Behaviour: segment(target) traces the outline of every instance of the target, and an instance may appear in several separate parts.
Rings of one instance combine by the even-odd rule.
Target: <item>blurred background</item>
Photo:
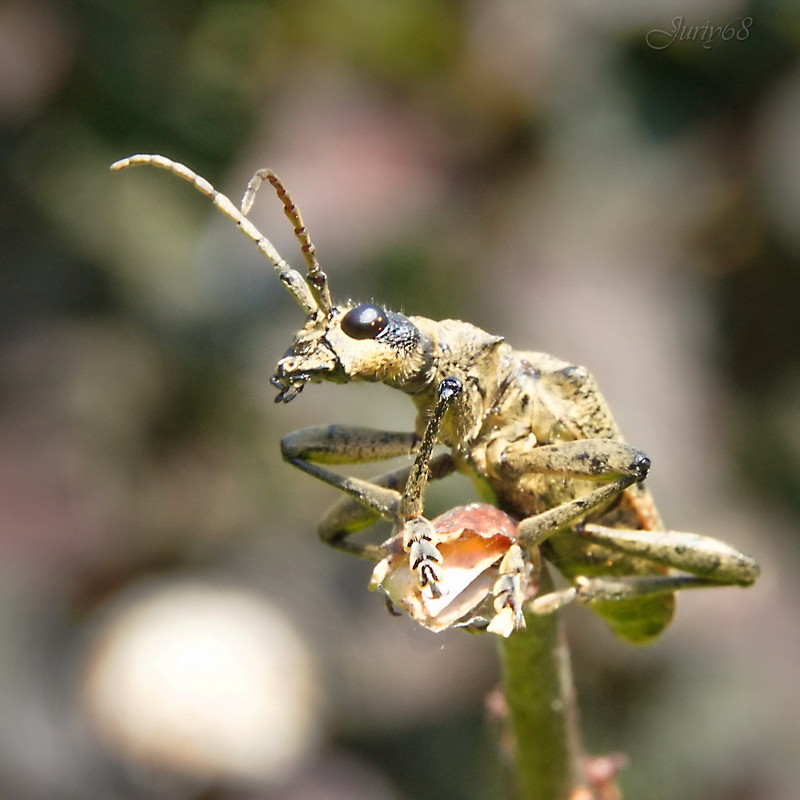
[[[240,798],[248,800],[490,800],[504,796],[503,772],[484,702],[500,677],[491,636],[435,635],[387,614],[381,598],[365,591],[371,567],[320,545],[314,525],[336,493],[280,462],[278,439],[293,428],[333,421],[410,429],[412,404],[383,386],[310,387],[289,406],[276,407],[268,379],[303,318],[262,257],[206,199],[172,176],[150,168],[110,174],[110,162],[136,152],[160,152],[192,166],[237,201],[253,171],[266,165],[280,173],[302,210],[335,294],[434,318],[459,317],[506,337],[516,348],[545,350],[594,371],[629,441],[652,457],[651,485],[668,525],[721,538],[757,556],[764,572],[756,587],[691,593],[681,597],[676,621],[659,642],[643,650],[621,644],[586,609],[565,609],[589,751],[625,750],[632,761],[620,780],[627,797],[655,800],[792,800],[800,780],[798,525],[800,491],[800,7],[790,1],[658,0],[649,3],[416,0],[387,4],[356,0],[240,0],[160,3],[153,0],[4,0],[0,5],[2,427],[0,448],[0,796],[11,798]],[[303,263],[277,200],[265,190],[251,216],[289,261]],[[457,479],[435,494],[441,508],[473,498]]]

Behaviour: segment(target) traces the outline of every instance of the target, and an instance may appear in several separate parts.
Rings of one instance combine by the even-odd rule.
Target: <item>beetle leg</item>
[[[462,393],[462,382],[456,377],[447,377],[442,380],[437,389],[437,400],[422,436],[403,495],[401,506],[398,512],[398,520],[403,523],[423,513],[424,495],[428,480],[430,460],[441,426],[445,414],[455,399]]]
[[[626,476],[601,486],[584,496],[561,504],[551,509],[520,521],[518,529],[518,541],[528,548],[536,547],[557,531],[574,523],[586,514],[611,500],[638,480],[635,476]]]
[[[585,603],[629,600],[642,597],[663,594],[672,594],[676,591],[688,588],[698,588],[721,584],[689,575],[656,575],[652,576],[592,577],[579,576],[575,578],[573,586],[536,597],[525,605],[525,610],[542,615],[553,613],[571,602]]]
[[[650,459],[642,452],[622,442],[604,439],[587,439],[561,442],[549,445],[533,444],[527,437],[505,445],[495,457],[503,474],[509,477],[518,476],[528,473],[543,473],[573,478],[604,481],[631,476],[636,481],[644,480],[650,468]]]
[[[374,429],[340,425],[308,427],[288,434],[281,441],[281,449],[284,460],[311,475],[343,491],[381,516],[394,518],[401,496],[399,491],[363,480],[341,475],[321,465],[364,463],[383,460],[411,453],[418,440],[415,434],[403,432],[390,432]]]
[[[356,544],[345,539],[349,534],[369,525],[379,516],[395,520],[395,528],[403,530],[403,543],[421,587],[427,587],[433,596],[438,596],[439,564],[442,559],[436,545],[434,531],[422,515],[425,488],[430,477],[442,477],[455,469],[450,454],[432,460],[432,452],[445,414],[461,391],[461,382],[454,378],[445,378],[438,388],[438,400],[420,441],[415,434],[337,425],[307,428],[288,434],[281,441],[283,458],[300,469],[348,494],[357,505],[348,499],[333,506],[321,521],[319,532],[323,540],[335,547],[371,560],[379,560],[384,553],[380,547]],[[382,460],[412,452],[417,447],[414,464],[368,481],[341,475],[321,465],[357,463]],[[403,491],[399,492],[399,483],[405,479]]]
[[[356,426],[334,424],[308,427],[288,433],[281,439],[281,452],[285,460],[302,469],[298,461],[309,461],[318,464],[345,464],[364,463],[384,460],[412,453],[418,445],[419,437],[412,432],[392,431]]]
[[[341,475],[327,466],[374,462],[410,454],[416,449],[420,439],[415,433],[386,431],[364,427],[341,425],[327,425],[306,428],[289,433],[281,440],[281,450],[285,460],[305,472],[339,489],[349,495],[336,503],[324,514],[319,526],[319,536],[329,545],[371,560],[378,560],[386,554],[379,546],[357,544],[347,540],[350,535],[374,523],[379,518],[396,519],[413,466],[405,466],[367,480]],[[441,478],[453,472],[454,464],[448,453],[428,460],[426,477]]]
[[[602,545],[616,551],[688,573],[694,578],[692,585],[735,585],[748,586],[756,580],[760,570],[754,559],[719,540],[697,534],[674,531],[660,531],[617,529],[591,523],[586,523],[578,528],[578,534],[594,543]]]
[[[433,598],[438,598],[441,594],[437,585],[441,579],[440,565],[443,559],[438,549],[436,533],[428,520],[424,518],[424,495],[431,473],[431,457],[445,414],[462,391],[462,383],[457,377],[445,377],[437,387],[437,401],[424,431],[399,504],[395,523],[397,529],[402,529],[404,549],[408,552],[411,569],[415,571],[420,589],[427,589]]]
[[[610,528],[592,523],[586,523],[577,529],[578,534],[591,541],[630,556],[681,571],[677,573],[659,575],[576,577],[574,586],[536,598],[528,604],[527,609],[540,614],[551,613],[572,600],[585,603],[615,601],[672,593],[686,589],[734,585],[747,586],[753,583],[759,575],[759,567],[751,557],[718,540],[692,533],[672,531],[654,531]]]
[[[554,591],[536,597],[526,604],[526,609],[536,614],[548,614],[556,611],[565,605],[575,600],[578,592],[577,587],[573,586],[566,589]]]
[[[340,425],[327,425],[306,428],[288,433],[281,439],[281,450],[284,460],[301,470],[350,495],[330,508],[321,521],[319,531],[321,538],[332,546],[372,560],[379,560],[382,555],[375,546],[361,546],[345,540],[348,535],[373,523],[380,517],[394,519],[402,496],[401,492],[410,468],[405,467],[370,480],[364,480],[343,475],[321,465],[366,463],[411,454],[418,443],[418,437],[414,433],[385,431],[363,427]]]
[[[579,576],[575,579],[576,601],[581,602],[619,601],[629,599],[662,594],[671,594],[679,590],[722,585],[719,581],[686,574],[669,575],[608,577],[590,577]]]
[[[441,592],[437,584],[442,580],[442,574],[440,568],[443,559],[436,542],[437,536],[429,520],[420,515],[410,518],[402,527],[403,547],[409,554],[409,567],[417,574],[417,581],[420,589],[427,590],[432,598],[437,598],[441,596]]]
[[[319,523],[318,532],[323,541],[334,547],[364,558],[377,561],[387,554],[381,545],[361,545],[348,540],[349,536],[375,523],[381,516],[392,518],[391,514],[380,513],[370,498],[380,497],[381,490],[393,492],[395,497],[395,507],[400,501],[401,493],[407,482],[412,466],[407,465],[361,482],[361,491],[358,495],[350,493],[333,504],[326,512]],[[449,453],[440,453],[429,462],[429,479],[437,479],[445,477],[453,472],[455,467],[452,457]]]
[[[593,577],[577,576],[573,586],[536,597],[526,605],[526,609],[536,614],[549,614],[574,601],[580,603],[619,601],[662,594],[672,594],[677,591],[689,588],[700,588],[712,586],[721,586],[719,582],[690,575],[676,575],[631,576],[619,577]]]
[[[559,529],[574,523],[589,512],[613,499],[632,484],[644,480],[650,468],[650,460],[645,454],[623,443],[612,440],[592,439],[561,442],[551,445],[532,445],[526,438],[507,445],[499,455],[500,467],[508,478],[534,472],[579,479],[602,481],[603,484],[586,495],[563,503],[546,511],[521,521],[518,534],[521,542],[529,548],[537,546]]]
[[[724,584],[714,580],[686,574],[609,577],[591,577],[579,576],[574,580],[574,585],[566,589],[552,592],[535,598],[526,605],[526,609],[537,614],[550,614],[572,601],[580,603],[607,602],[616,602],[657,595],[670,594],[680,590],[697,588],[718,587]]]
[[[499,576],[493,587],[495,617],[494,615],[486,630],[506,636],[514,631],[525,627],[523,608],[528,598],[531,575],[534,571],[534,565],[525,556],[519,545],[512,545],[503,557],[498,567]],[[537,573],[540,566],[537,558],[536,569]]]

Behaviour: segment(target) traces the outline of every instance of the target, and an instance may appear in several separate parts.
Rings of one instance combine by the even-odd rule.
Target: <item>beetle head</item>
[[[382,381],[415,392],[419,383],[430,382],[430,338],[422,335],[410,319],[370,304],[348,304],[338,309],[332,303],[326,275],[320,268],[315,251],[298,209],[281,181],[270,169],[258,170],[249,183],[239,208],[202,177],[184,165],[157,154],[139,154],[115,162],[110,169],[117,171],[136,165],[149,165],[167,170],[190,183],[236,223],[239,230],[254,242],[257,248],[273,265],[282,284],[307,315],[306,324],[296,335],[292,345],[278,364],[272,382],[280,391],[275,401],[288,402],[296,396],[308,381],[347,382],[353,380]],[[247,217],[259,188],[265,180],[275,189],[296,236],[307,267],[305,275],[292,268]]]
[[[327,381],[343,383],[358,380],[383,382],[408,389],[413,387],[414,380],[423,380],[428,364],[426,340],[411,320],[403,315],[385,310],[373,304],[348,304],[340,308],[336,307],[310,315],[306,324],[296,335],[292,345],[279,362],[271,382],[280,390],[275,402],[288,402],[296,396],[307,382]]]

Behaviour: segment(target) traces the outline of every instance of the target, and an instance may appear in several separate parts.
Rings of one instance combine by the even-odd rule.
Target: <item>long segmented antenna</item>
[[[258,250],[271,261],[281,282],[308,315],[314,316],[321,312],[327,314],[332,308],[325,274],[319,269],[314,248],[302,223],[300,215],[277,176],[269,170],[260,170],[249,183],[243,199],[241,208],[237,208],[229,198],[214,188],[212,184],[183,164],[158,154],[137,154],[114,162],[110,168],[114,171],[120,171],[131,166],[149,165],[164,169],[192,184],[196,189],[209,198],[218,209],[235,222],[239,230],[255,243]],[[252,206],[257,188],[265,177],[274,185],[284,206],[285,213],[295,227],[295,231],[308,265],[308,281],[286,262],[271,243],[246,216]]]
[[[291,223],[296,237],[300,243],[302,252],[307,264],[307,282],[315,296],[318,306],[326,313],[332,309],[332,303],[326,274],[321,270],[316,255],[316,249],[308,234],[300,213],[280,178],[271,169],[260,169],[254,175],[248,184],[241,203],[242,214],[247,215],[252,207],[258,190],[264,180],[268,180],[275,190],[284,207],[284,213]]]

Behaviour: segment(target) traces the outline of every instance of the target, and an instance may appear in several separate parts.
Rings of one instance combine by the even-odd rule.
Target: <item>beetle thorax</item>
[[[504,371],[503,363],[508,359],[510,348],[501,337],[492,335],[473,325],[457,320],[435,321],[419,317],[410,317],[425,341],[430,354],[428,371],[423,389],[412,394],[418,413],[416,427],[418,432],[422,431],[436,402],[436,389],[444,378],[457,377],[463,385],[462,392],[444,419],[440,436],[443,443],[463,450],[478,435],[484,418],[498,397]]]

